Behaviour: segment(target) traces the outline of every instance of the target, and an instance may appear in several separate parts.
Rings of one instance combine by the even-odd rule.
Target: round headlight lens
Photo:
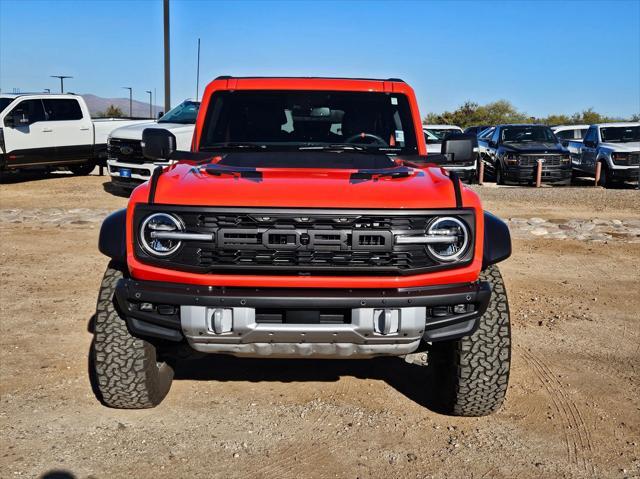
[[[453,217],[442,217],[437,219],[428,227],[428,235],[454,237],[453,241],[450,240],[442,243],[433,243],[428,245],[428,250],[434,257],[440,261],[447,262],[456,261],[466,252],[469,242],[469,232],[467,227],[463,221]]]
[[[183,232],[185,228],[180,219],[172,215],[164,213],[156,213],[147,217],[143,222],[140,229],[140,242],[144,250],[151,255],[158,257],[163,257],[168,256],[176,252],[183,243],[179,240],[168,238],[163,238],[161,233]]]

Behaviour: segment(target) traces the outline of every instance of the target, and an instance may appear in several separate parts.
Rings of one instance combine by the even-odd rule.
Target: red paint
[[[159,177],[155,198],[157,204],[241,207],[370,208],[375,209],[439,209],[456,207],[453,185],[445,171],[435,165],[418,166],[409,164],[415,169],[407,178],[384,178],[356,183],[350,183],[350,176],[355,170],[318,169],[261,169],[263,180],[258,182],[231,175],[211,176],[193,164],[180,163],[169,168]],[[472,282],[477,280],[482,263],[483,215],[479,199],[473,191],[462,188],[463,206],[475,209],[477,235],[473,263],[462,268],[419,275],[382,277],[364,276],[290,276],[193,274],[146,265],[137,260],[133,254],[131,217],[136,204],[148,202],[148,184],[144,183],[133,192],[128,207],[127,242],[128,264],[132,277],[143,280],[162,281],[217,286],[271,287],[382,288],[396,288]],[[197,120],[192,149],[196,151],[210,99],[215,91],[231,89],[240,90],[304,90],[371,91],[403,93],[407,96],[413,116],[419,154],[426,155],[426,149],[419,112],[413,90],[406,83],[384,81],[337,79],[261,78],[248,79],[241,78],[216,80],[207,85]],[[396,163],[403,164],[401,157]]]

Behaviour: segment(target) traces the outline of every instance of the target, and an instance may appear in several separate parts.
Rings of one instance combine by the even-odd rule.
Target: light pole
[[[129,91],[129,106],[130,104],[129,112],[129,116],[131,119],[132,115],[132,87],[121,87],[124,89],[128,89]]]
[[[200,38],[198,38],[197,49],[197,67],[196,94],[196,101],[198,101],[199,93],[199,81],[200,61]]]
[[[152,108],[152,91],[149,90],[145,92],[149,94],[149,111],[150,119],[153,119]]]
[[[165,113],[169,111],[171,102],[170,99],[170,41],[169,18],[169,0],[163,0],[164,26],[164,85],[165,89],[164,110]]]
[[[58,78],[60,79],[61,93],[64,93],[64,79],[69,78],[73,78],[72,76],[60,75],[51,75],[50,77],[54,78]]]

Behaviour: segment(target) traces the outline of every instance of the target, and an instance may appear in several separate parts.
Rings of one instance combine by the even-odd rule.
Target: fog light
[[[140,305],[139,307],[140,311],[153,311],[153,305],[152,303],[148,303],[144,302],[146,303],[140,303]]]
[[[464,304],[453,305],[453,312],[456,314],[462,314],[466,312],[467,310],[467,306],[468,305]]]

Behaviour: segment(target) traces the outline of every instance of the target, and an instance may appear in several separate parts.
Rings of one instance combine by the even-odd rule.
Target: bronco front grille
[[[140,164],[145,163],[146,161],[142,153],[141,140],[135,140],[111,138],[107,150],[108,158],[112,160],[122,161],[127,163]]]
[[[136,207],[133,230],[137,233],[144,218],[153,212],[161,211],[175,214],[181,219],[187,232],[213,234],[213,241],[185,241],[180,249],[170,257],[161,259],[151,257],[136,243],[136,256],[144,262],[172,269],[208,273],[249,274],[342,275],[381,275],[412,274],[450,267],[432,258],[425,244],[395,244],[394,235],[424,235],[434,216],[453,215],[464,220],[469,226],[472,241],[464,260],[453,265],[458,267],[469,262],[473,254],[474,221],[473,210],[464,209],[450,211],[422,210],[418,211],[394,210],[357,211],[353,210],[279,209],[222,209],[143,204]]]

